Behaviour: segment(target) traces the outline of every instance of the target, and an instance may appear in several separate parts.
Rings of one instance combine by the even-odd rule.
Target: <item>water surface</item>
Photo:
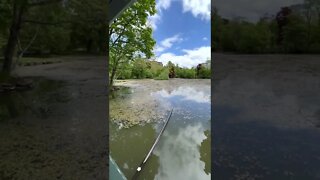
[[[148,152],[162,127],[166,116],[168,116],[171,108],[175,108],[166,129],[148,162],[139,176],[139,179],[144,179],[148,180],[153,179],[184,179],[188,180],[199,179],[211,179],[210,143],[211,139],[210,122],[211,118],[210,95],[210,80],[205,81],[187,80],[189,81],[176,79],[168,81],[155,81],[147,82],[143,81],[139,82],[143,88],[139,93],[144,93],[145,97],[155,100],[158,108],[151,110],[165,112],[164,117],[149,123],[143,123],[127,128],[122,128],[116,123],[110,123],[110,154],[129,180]],[[138,88],[130,87],[133,91],[128,98],[137,95],[133,92]],[[124,104],[127,103],[126,99],[122,99]],[[110,101],[116,101],[119,99],[115,98]],[[153,86],[156,82],[158,87]],[[151,108],[146,105],[145,108]],[[111,108],[110,114],[113,113]]]

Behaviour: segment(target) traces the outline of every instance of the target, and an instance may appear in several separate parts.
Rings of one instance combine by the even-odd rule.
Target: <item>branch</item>
[[[28,23],[42,25],[49,25],[56,26],[62,24],[72,23],[74,22],[68,21],[53,22],[45,22],[33,20],[23,20],[23,23]]]
[[[112,28],[110,28],[109,33],[109,38],[110,38],[112,34],[114,29]]]
[[[123,26],[124,28],[123,27],[122,31],[116,39],[117,40],[113,41],[111,46],[112,48],[123,35],[124,31],[125,32],[127,24],[128,25],[130,25],[131,21],[135,19],[137,15],[137,13],[136,13],[132,16],[131,17]],[[109,28],[112,30],[110,30],[112,33],[113,29],[114,28]],[[110,38],[112,34],[109,34],[109,36]]]
[[[31,3],[29,3],[28,6],[31,7],[39,6],[46,5],[50,4],[55,3],[63,2],[63,0],[42,0],[37,2]]]
[[[23,56],[23,55],[31,45],[33,43],[37,36],[40,28],[38,26],[34,35],[31,40],[22,52],[20,53],[19,58]]]
[[[33,43],[37,36],[40,28],[38,26],[36,30],[36,31],[32,38],[26,47],[23,50],[20,42],[20,38],[18,36],[18,47],[21,52],[17,54],[19,55],[18,56],[14,64],[13,63],[13,68],[14,70],[16,66],[19,62],[19,61],[23,56],[23,55],[31,45]]]
[[[129,43],[129,41],[127,41],[119,39],[117,42],[118,43],[123,43],[121,44]]]

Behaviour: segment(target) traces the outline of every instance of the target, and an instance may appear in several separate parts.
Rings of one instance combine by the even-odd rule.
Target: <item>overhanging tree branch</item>
[[[50,4],[55,3],[63,2],[63,0],[42,0],[40,1],[35,2],[31,3],[28,3],[29,8],[30,7],[41,6]]]
[[[28,23],[42,25],[50,25],[55,26],[63,24],[70,24],[74,22],[70,21],[66,21],[52,22],[47,22],[32,20],[23,20],[22,24],[23,23]]]
[[[113,47],[117,42],[123,35],[126,29],[126,26],[129,25],[130,25],[130,24],[135,18],[137,14],[136,12],[134,16],[131,16],[131,17],[126,23],[122,25],[124,27],[121,32],[122,33],[119,33],[118,37],[113,41],[110,47]],[[110,31],[114,33],[116,32],[113,32],[113,28],[110,28]],[[109,37],[111,37],[112,33],[111,34],[110,32]]]
[[[29,48],[35,40],[38,34],[40,28],[38,26],[36,30],[36,31],[32,38],[25,48],[23,50],[20,42],[20,38],[18,36],[18,47],[20,51],[20,53],[19,53],[16,61],[13,65],[13,69],[15,69],[16,65],[20,62],[19,61],[23,56],[23,55]]]

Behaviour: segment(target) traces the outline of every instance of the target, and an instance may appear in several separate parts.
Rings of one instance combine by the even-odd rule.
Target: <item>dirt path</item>
[[[18,104],[26,104],[23,108],[19,107],[16,109],[27,109],[15,117],[10,118],[0,122],[0,153],[1,157],[0,166],[0,179],[107,179],[107,164],[108,160],[107,147],[108,138],[107,119],[106,68],[106,57],[66,57],[63,63],[23,67],[19,68],[16,73],[20,76],[29,77],[37,77],[39,84],[42,89],[36,88],[28,92],[10,94],[6,97],[12,97],[9,102],[13,102],[14,106],[21,106]],[[21,103],[17,101],[16,97],[20,97]]]

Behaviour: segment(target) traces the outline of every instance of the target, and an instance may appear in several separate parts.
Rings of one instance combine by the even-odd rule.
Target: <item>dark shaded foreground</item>
[[[66,57],[62,63],[36,66],[22,67],[16,72],[19,76],[28,77],[32,79],[35,87],[31,90],[19,92],[9,92],[0,94],[0,155],[1,159],[0,164],[0,179],[107,179],[107,165],[108,161],[107,146],[108,141],[106,80],[106,57]]]
[[[213,141],[212,145],[213,153],[213,179],[219,179],[301,179],[320,179],[320,71],[320,56],[314,55],[233,55],[213,54],[214,63],[213,98]]]

